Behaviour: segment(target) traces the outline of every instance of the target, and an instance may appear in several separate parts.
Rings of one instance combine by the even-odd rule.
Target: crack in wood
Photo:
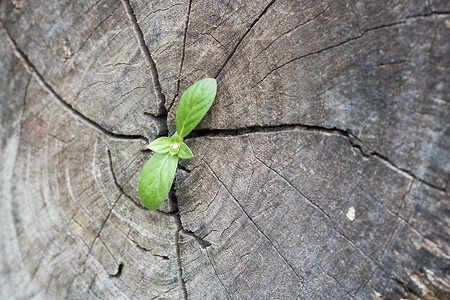
[[[431,183],[421,178],[416,175],[411,171],[407,169],[403,168],[399,166],[388,158],[372,150],[371,149],[369,154],[365,154],[361,149],[352,144],[353,148],[359,149],[362,155],[366,157],[373,157],[385,163],[398,171],[406,177],[411,178],[411,177],[416,180],[429,187],[442,193],[445,193],[445,188],[442,188]]]
[[[116,205],[120,199],[122,195],[121,193],[114,202],[105,219],[102,224],[93,241],[86,256],[86,259],[83,265],[83,270],[80,272],[83,273],[86,271],[86,264],[89,257],[97,240],[100,240],[110,254],[113,259],[117,262],[114,257],[114,256],[106,245],[102,240],[100,237],[101,233],[107,222],[111,216],[114,209]],[[110,153],[108,148],[107,152],[109,160],[110,169],[112,170],[112,162]],[[119,271],[117,276],[119,276],[121,272],[121,267],[119,263]],[[121,262],[122,266],[123,268],[123,262],[122,264]],[[113,276],[115,275],[110,275]]]
[[[179,211],[178,202],[175,193],[169,193],[169,194],[172,199],[173,204],[176,208],[175,212],[171,213],[167,213],[160,211],[160,212],[170,216],[173,218],[178,229],[182,234],[192,237],[199,244],[202,249],[204,249],[211,246],[211,243],[206,240],[203,239],[198,236],[193,232],[188,230],[183,227],[180,214]]]
[[[257,248],[253,251],[250,251],[239,257],[239,266],[240,270],[237,275],[233,276],[233,280],[235,281],[245,273],[247,266],[251,261],[250,257],[249,259],[247,259],[243,264],[242,262],[244,257],[249,256],[254,253],[258,253],[259,249],[263,246],[263,243],[260,243]],[[235,289],[232,292],[233,297],[239,290],[240,290],[241,286],[237,285]],[[233,265],[232,268],[233,268],[237,265]]]
[[[154,116],[153,114],[146,112],[144,112],[145,117],[146,116],[156,125],[158,134],[157,135],[155,138],[155,139],[162,136],[166,136],[168,134],[167,115],[167,114],[159,116]]]
[[[131,140],[140,139],[148,142],[147,138],[141,135],[134,135],[122,134],[110,131],[92,119],[89,118],[76,109],[69,103],[64,100],[43,77],[21,49],[19,48],[17,44],[12,37],[7,28],[3,24],[0,20],[0,24],[6,34],[7,39],[11,46],[16,57],[20,60],[22,64],[29,73],[35,75],[38,82],[44,90],[45,90],[57,100],[69,113],[77,118],[86,124],[92,127],[96,130],[110,137],[120,139],[126,139]]]
[[[184,229],[183,228],[180,232],[185,235],[192,237],[198,243],[202,249],[205,249],[211,246],[211,243],[199,237],[194,233],[188,230]]]
[[[155,14],[159,12],[164,12],[171,9],[172,8],[176,6],[180,6],[184,4],[185,3],[176,3],[169,6],[169,7],[157,9],[149,12],[143,19],[146,19],[150,17],[150,15]]]
[[[27,101],[26,101],[28,94],[28,90],[31,80],[32,76],[31,73],[28,77],[26,86],[25,87],[24,95],[23,98],[22,107],[20,112],[19,121],[20,119],[19,126],[20,124],[19,132],[22,132],[22,128],[24,127],[25,119],[25,112]],[[17,156],[16,159],[17,161]]]
[[[351,299],[355,299],[355,296],[351,294],[350,293],[345,287],[336,277],[331,274],[327,273],[322,267],[318,266],[322,273],[331,278],[332,278]],[[357,292],[359,290],[358,288]],[[355,294],[356,296],[356,291]]]
[[[180,228],[176,231],[175,236],[176,256],[177,265],[178,269],[178,275],[180,288],[182,292],[183,296],[183,299],[186,300],[188,299],[187,289],[186,288],[186,284],[183,277],[183,272],[181,258],[181,251],[179,241],[181,228]]]
[[[418,293],[411,288],[410,288],[408,284],[396,277],[391,277],[389,278],[393,281],[403,289],[406,294],[407,295],[411,295],[411,294],[417,297],[421,298],[423,295],[418,294]]]
[[[239,136],[246,135],[251,133],[268,132],[273,132],[295,130],[300,130],[300,125],[279,125],[271,126],[255,126],[241,127],[234,129],[211,129],[207,128],[199,129],[194,129],[188,136],[184,138],[185,140],[204,137],[226,137]]]
[[[205,213],[210,207],[214,202],[218,195],[221,190],[219,189],[218,189],[213,198],[207,205],[205,209],[198,213]],[[200,200],[191,210],[188,210],[183,212],[184,214],[193,213],[199,206],[203,204]],[[215,230],[211,230],[208,234],[205,235],[205,237],[212,231],[214,231]]]
[[[122,195],[129,200],[137,207],[142,210],[148,210],[148,209],[137,202],[130,196],[126,193],[125,192],[121,185],[118,182],[116,175],[114,171],[114,167],[113,166],[111,153],[109,149],[107,151],[109,162],[110,169],[113,180],[114,183],[117,188],[121,194]]]
[[[293,188],[309,201],[313,205],[321,211],[328,219],[333,229],[352,245],[356,249],[361,252],[364,256],[370,259],[379,270],[386,274],[389,274],[374,258],[365,251],[358,246],[349,238],[342,232],[336,228],[336,227],[330,216],[321,208],[300,191],[294,186],[283,176],[278,172],[266,164],[260,159],[256,156],[251,143],[251,140],[249,140],[253,155],[256,159],[283,179]],[[443,254],[447,255],[447,253],[434,241],[425,235],[412,225],[404,218],[398,213],[391,212],[388,208],[387,211],[394,215],[400,219],[392,231],[390,235],[389,239],[385,245],[385,249],[379,259],[380,262],[385,253],[389,244],[393,237],[398,227],[401,222],[405,223],[408,226],[415,232],[424,239],[426,239],[435,245]],[[402,198],[402,203],[399,208],[400,209],[403,204],[405,198],[411,191],[414,179],[412,178],[409,184],[405,193]],[[373,271],[368,280],[363,284],[356,290],[355,295],[369,282],[375,271]]]
[[[241,38],[239,40],[228,56],[225,61],[219,69],[214,78],[217,78],[223,70],[233,56],[237,49],[248,34],[254,27],[259,20],[266,14],[269,9],[275,2],[275,0],[273,0],[269,2],[269,3],[264,9],[252,23]]]
[[[100,238],[100,235],[104,227],[109,219],[111,215],[113,210],[118,202],[119,198],[120,200],[120,195],[115,201],[113,204],[113,205],[109,211],[107,216],[102,224],[101,228],[99,229],[98,233],[97,233],[93,243],[89,250],[87,257],[88,257],[92,250],[94,246],[96,241]]]
[[[192,131],[185,139],[191,139],[205,137],[224,137],[241,136],[256,133],[263,133],[287,131],[305,131],[318,132],[331,135],[338,135],[346,138],[349,142],[351,146],[365,157],[369,158],[373,157],[381,161],[395,169],[406,177],[411,178],[411,177],[432,188],[441,192],[445,192],[445,187],[442,188],[419,177],[412,172],[412,171],[399,166],[387,157],[364,145],[362,140],[350,131],[348,131],[335,127],[324,127],[315,125],[303,124],[291,124],[289,125],[277,125],[273,126],[269,125],[243,127],[235,129],[200,129]]]
[[[132,7],[129,0],[122,0],[122,3],[125,9],[132,26],[135,33],[140,46],[141,51],[149,66],[153,85],[155,96],[159,101],[160,109],[163,115],[167,115],[167,110],[165,106],[166,102],[165,96],[162,92],[161,85],[159,80],[159,76],[155,62],[151,55],[150,51],[145,42],[144,36],[142,30],[139,25],[136,16]]]
[[[100,84],[109,85],[113,84],[113,82],[111,82],[103,80],[99,80],[88,84],[80,89],[78,91],[75,96],[75,99],[78,99],[81,94],[82,93],[86,90],[96,85]],[[120,101],[119,103],[116,105],[120,105]]]
[[[31,274],[29,283],[31,283],[34,279],[37,273],[37,272],[41,265],[43,261],[44,260],[39,260],[38,264],[37,265],[33,270]]]
[[[352,3],[351,3],[347,1],[346,0],[346,5],[349,7],[351,12],[355,18],[356,22],[356,26],[359,34],[361,34],[360,22],[358,16],[354,10]]]
[[[92,291],[97,298],[98,296],[92,288],[93,288],[93,285],[97,276],[98,275],[94,275],[94,276],[89,285],[88,290]]]
[[[229,225],[222,231],[218,238],[218,239],[222,239],[222,237],[225,233],[226,231],[230,230],[234,223],[240,219],[241,218],[237,217],[232,220],[234,221],[231,221]]]
[[[417,18],[432,17],[438,15],[449,15],[450,13],[450,11],[436,11],[434,10],[430,12],[432,13],[420,14],[419,14],[408,16],[404,19],[412,19]]]
[[[148,252],[152,250],[153,249],[149,249],[142,246],[136,242],[136,247],[142,252]],[[132,240],[131,237],[130,240]]]
[[[366,281],[356,290],[355,295],[359,295],[358,294],[362,289],[368,285],[370,285],[370,283],[369,283],[373,276],[377,270],[378,269],[374,269],[371,273]]]
[[[123,270],[124,264],[125,263],[121,262],[118,267],[118,269],[116,273],[114,274],[110,274],[110,277],[120,277],[121,274]]]
[[[126,92],[118,97],[118,101],[119,101],[115,106],[114,105],[112,111],[113,111],[124,102],[120,101],[121,99],[126,96],[133,93],[135,91],[139,89],[147,89],[147,87],[145,86],[138,86],[131,89],[131,90]],[[151,113],[146,113],[149,114]]]
[[[83,265],[83,271],[80,273],[84,273],[86,270],[86,264],[89,257],[97,240],[100,239],[100,240],[107,249],[109,252],[109,250],[100,238],[100,235],[104,227],[112,214],[112,212],[121,197],[121,195],[119,195],[113,204],[113,205],[109,211],[107,216],[101,226],[95,237],[93,242],[86,256],[86,259]],[[110,253],[112,256],[111,252]],[[113,258],[114,260],[114,255]]]
[[[438,243],[429,237],[428,237],[418,229],[410,223],[409,224],[408,220],[401,216],[400,214],[392,212],[389,210],[386,211],[395,216],[399,219],[399,222],[402,222],[412,229],[415,233],[425,240],[427,240],[431,243],[444,254],[449,257],[449,253],[448,253],[443,249],[441,247]]]
[[[206,249],[206,248],[211,246],[211,243],[199,237],[191,231],[184,229],[181,220],[179,213],[178,202],[175,193],[168,193],[172,199],[172,201],[176,208],[176,211],[173,213],[168,213],[160,212],[172,216],[177,226],[177,230],[175,234],[176,258],[178,270],[178,275],[180,282],[180,288],[183,294],[183,299],[188,300],[188,295],[185,281],[183,277],[183,269],[181,259],[180,239],[180,235],[183,234],[192,237],[199,244],[202,249]]]
[[[154,211],[172,217],[177,227],[177,230],[175,234],[175,247],[176,257],[180,287],[183,295],[183,299],[188,300],[188,295],[185,282],[183,276],[183,271],[181,259],[180,238],[181,234],[183,234],[192,237],[199,244],[202,249],[206,249],[206,248],[211,246],[211,243],[199,237],[194,233],[188,230],[184,229],[181,220],[179,213],[178,203],[173,187],[169,193],[168,198],[173,204],[176,208],[174,212],[170,213],[165,212],[158,210]]]
[[[214,273],[216,277],[219,281],[219,282],[230,299],[232,299],[231,295],[230,295],[222,281],[218,275],[217,270],[214,264],[209,256],[208,251],[207,249],[206,252],[206,253],[208,260],[210,263],[213,269]]]
[[[183,49],[181,59],[179,72],[177,82],[177,86],[176,93],[172,101],[167,109],[168,114],[172,108],[173,104],[174,104],[176,99],[179,95],[179,92],[181,80],[181,76],[184,63],[186,46],[187,32],[189,24],[190,14],[191,12],[192,0],[189,0],[189,2],[187,14],[184,31],[183,42]]]
[[[170,258],[169,257],[165,255],[161,255],[159,254],[153,253],[153,249],[151,248],[147,248],[143,246],[137,241],[130,237],[129,238],[129,233],[126,238],[135,244],[138,250],[145,253],[150,252],[152,256],[161,258],[164,260],[170,260]]]
[[[190,170],[185,167],[181,165],[179,165],[178,168],[183,171],[189,174],[193,171],[191,170]]]
[[[362,143],[362,141],[355,135],[349,131],[344,130],[336,127],[325,127],[316,125],[304,124],[282,124],[280,125],[269,125],[255,126],[241,127],[234,129],[210,129],[206,128],[202,129],[198,129],[191,132],[185,139],[197,138],[204,137],[222,137],[241,136],[250,134],[255,133],[265,133],[285,131],[303,131],[320,132],[325,134],[334,135],[339,135]]]
[[[115,202],[114,203],[112,207],[107,216],[107,217],[103,223],[98,233],[96,238],[99,236],[102,230],[110,216],[118,201],[122,195],[127,195],[124,193],[120,195],[119,196]],[[108,148],[107,153],[108,153],[109,165],[111,172],[113,176],[114,181],[116,182],[116,180],[113,172],[112,163],[111,154]]]
[[[111,256],[116,264],[117,264],[117,262],[113,254],[109,248],[105,243],[101,237],[99,236],[98,240],[101,242]]]
[[[200,33],[201,36],[207,36],[211,37],[214,41],[224,49],[226,50],[226,46],[224,45],[215,37],[214,36],[212,33],[208,32],[204,33]]]
[[[399,205],[399,206],[397,211],[398,215],[401,210],[404,204],[406,197],[410,192],[412,188],[414,181],[414,179],[411,179],[408,185],[407,189],[402,198]]]

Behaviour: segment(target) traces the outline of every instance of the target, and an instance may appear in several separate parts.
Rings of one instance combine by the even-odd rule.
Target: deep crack
[[[181,259],[181,251],[179,243],[180,235],[180,231],[183,229],[178,229],[175,234],[175,235],[176,257],[178,270],[178,275],[180,282],[180,288],[183,294],[183,299],[186,300],[188,299],[187,294],[186,284],[183,277],[183,271]]]
[[[115,185],[121,194],[122,195],[130,201],[137,207],[142,210],[148,210],[147,208],[138,203],[130,196],[126,193],[125,192],[121,185],[118,182],[114,169],[112,161],[112,158],[110,150],[108,149],[107,151],[109,162],[110,169],[112,178]]]
[[[170,197],[171,199],[172,205],[174,205],[176,209],[174,213],[167,214],[172,216],[173,217],[176,224],[179,232],[184,235],[192,237],[199,244],[202,249],[204,249],[211,246],[211,243],[206,240],[203,239],[198,236],[193,232],[184,228],[182,224],[179,211],[178,202],[174,191],[170,191],[172,192]]]
[[[198,243],[202,249],[206,249],[207,247],[211,246],[211,243],[199,237],[194,233],[188,230],[184,229],[181,220],[179,213],[178,202],[174,190],[172,188],[169,199],[172,203],[170,204],[175,206],[176,211],[167,215],[172,216],[177,226],[177,230],[175,234],[176,258],[177,258],[178,274],[180,282],[180,289],[182,290],[184,299],[187,300],[187,293],[186,284],[183,277],[183,268],[181,258],[180,239],[181,235],[184,235],[192,237]]]
[[[150,51],[145,42],[144,36],[142,30],[139,25],[136,16],[132,7],[129,0],[122,0],[125,9],[139,43],[141,51],[148,64],[150,69],[155,96],[158,100],[160,105],[160,109],[163,115],[168,113],[165,106],[166,99],[162,91],[156,64],[154,60],[151,55]]]
[[[253,133],[263,133],[287,131],[304,131],[319,132],[324,134],[337,135],[344,137],[348,140],[351,146],[365,157],[369,158],[373,157],[387,164],[398,171],[406,177],[410,178],[411,177],[425,185],[441,192],[445,192],[445,188],[442,188],[417,176],[411,171],[400,166],[387,157],[368,147],[363,144],[363,141],[350,131],[349,131],[334,127],[324,127],[315,125],[303,124],[292,124],[290,125],[277,125],[273,126],[269,125],[265,126],[253,126],[234,129],[200,129],[192,131],[185,139],[208,137],[229,137],[247,135]]]
[[[189,1],[188,11],[185,24],[183,40],[183,49],[181,59],[180,67],[178,76],[176,93],[172,101],[167,109],[168,114],[174,104],[176,99],[179,95],[179,92],[181,80],[181,76],[184,63],[186,46],[187,33],[189,24],[190,15],[192,3],[192,0]]]
[[[167,114],[164,114],[160,116],[155,116],[149,113],[145,112],[144,111],[144,115],[145,115],[156,125],[158,134],[155,138],[167,135],[168,133],[167,118]]]
[[[124,264],[125,263],[121,262],[118,267],[118,269],[116,273],[115,274],[111,274],[110,277],[120,277],[121,274],[123,270]]]

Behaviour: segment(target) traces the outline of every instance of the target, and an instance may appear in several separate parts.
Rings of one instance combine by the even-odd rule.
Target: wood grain
[[[450,298],[449,260],[450,188],[449,73],[450,7],[447,1],[241,1],[182,0],[178,1],[105,0],[95,1],[22,1],[0,2],[0,166],[0,299],[428,299]],[[136,190],[140,172],[152,153],[144,148],[152,139],[175,131],[175,112],[182,93],[190,84],[207,76],[218,80],[218,96],[209,114],[185,140],[196,157],[181,161],[173,190],[158,211],[147,211],[141,204]]]

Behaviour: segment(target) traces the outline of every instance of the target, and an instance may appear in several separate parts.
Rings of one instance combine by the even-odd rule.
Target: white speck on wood
[[[350,207],[346,215],[347,218],[351,221],[353,221],[355,218],[355,211],[354,207]]]

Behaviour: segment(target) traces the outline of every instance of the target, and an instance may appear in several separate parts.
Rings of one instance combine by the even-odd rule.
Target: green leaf
[[[181,141],[180,137],[178,136],[177,132],[175,132],[170,139],[171,142],[174,143],[180,143]]]
[[[178,136],[176,132],[170,139],[169,153],[172,155],[175,155],[179,153],[181,145],[181,140]]]
[[[162,137],[155,140],[148,145],[147,148],[157,153],[165,153],[169,152],[169,149],[171,140],[167,137]]]
[[[217,83],[215,79],[211,78],[206,78],[197,82],[187,89],[182,96],[177,110],[176,119],[176,123],[178,136],[182,139],[193,130],[196,125],[201,121],[211,106],[216,95],[217,87]]]
[[[183,142],[182,141],[181,146],[178,155],[180,158],[187,159],[194,157],[194,156],[188,146]]]
[[[155,153],[145,165],[141,173],[138,186],[138,190],[141,201],[145,207],[151,210],[157,209],[163,202],[170,190],[175,174],[178,162],[178,156],[167,153],[163,154],[159,153]]]

